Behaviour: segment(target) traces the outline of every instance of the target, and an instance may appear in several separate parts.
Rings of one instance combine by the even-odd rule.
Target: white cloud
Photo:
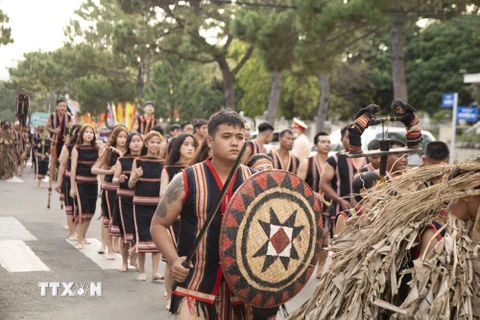
[[[7,68],[15,65],[17,61],[22,60],[24,53],[41,50],[44,51],[50,51],[62,47],[65,38],[63,29],[68,25],[69,21],[74,15],[74,10],[78,9],[84,0],[0,0],[0,9],[9,16],[10,21],[8,25],[12,28],[12,37],[15,43],[4,46],[0,46],[0,80],[8,79],[8,72]]]

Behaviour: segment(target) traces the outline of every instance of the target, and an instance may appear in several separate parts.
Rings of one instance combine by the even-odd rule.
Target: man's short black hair
[[[180,125],[176,124],[172,124],[169,128],[169,133],[171,133],[176,130],[180,130],[181,129]]]
[[[449,157],[450,154],[448,146],[445,142],[439,141],[431,141],[426,145],[425,152],[425,156],[427,159],[438,160],[442,160],[448,157]]]
[[[245,125],[243,118],[236,112],[229,110],[224,109],[217,112],[211,116],[208,122],[208,135],[213,138],[214,138],[219,126],[225,124],[231,126],[240,126],[243,130]]]
[[[246,165],[249,167],[252,167],[255,163],[261,159],[265,159],[271,162],[273,167],[273,161],[271,157],[265,154],[259,153],[251,156],[248,160]]]
[[[208,124],[208,121],[204,119],[199,119],[195,121],[193,127],[194,125],[194,129],[197,129],[203,126]]]
[[[66,103],[66,100],[62,98],[60,98],[56,100],[56,105],[58,105],[63,102],[64,103]]]
[[[402,141],[398,140],[392,139],[390,143],[392,149],[394,145],[395,146],[402,148],[406,147],[406,143]]]
[[[380,148],[380,144],[378,139],[374,139],[370,141],[367,146],[367,150],[379,150]]]
[[[183,130],[184,130],[186,126],[191,124],[191,122],[187,121],[183,122],[180,124],[180,129]]]
[[[150,129],[159,133],[163,136],[164,134],[163,128],[159,125],[153,127]]]
[[[352,189],[353,195],[356,201],[359,202],[362,200],[362,195],[361,197],[360,192],[363,188],[368,190],[369,189],[376,185],[380,178],[379,174],[375,172],[366,172],[356,175],[352,182]]]
[[[151,106],[155,107],[155,102],[153,101],[146,101],[143,106],[144,108],[148,105],[153,105]]]
[[[293,135],[293,134],[292,130],[288,129],[286,129],[282,130],[279,134],[279,138],[280,138],[287,134]]]
[[[316,134],[314,138],[314,143],[315,145],[318,144],[319,138],[322,136],[330,136],[325,132],[320,132]]]
[[[269,123],[267,122],[263,122],[259,124],[257,128],[259,133],[267,131],[268,130],[274,131],[274,127]]]

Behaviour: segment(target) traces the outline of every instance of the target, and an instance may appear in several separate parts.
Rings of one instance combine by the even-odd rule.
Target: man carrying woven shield
[[[151,225],[151,231],[154,242],[172,267],[170,271],[174,280],[180,284],[172,293],[170,311],[180,319],[263,319],[275,319],[278,308],[266,309],[250,308],[232,294],[224,279],[219,263],[219,239],[222,216],[233,193],[254,171],[242,164],[237,170],[220,207],[199,246],[189,268],[185,268],[182,264],[198,236],[206,217],[218,196],[245,143],[244,130],[244,121],[236,112],[223,110],[211,116],[208,125],[207,143],[212,152],[212,157],[202,162],[183,170],[172,179],[160,201]],[[168,230],[179,214],[181,218],[181,227],[177,251],[171,240]]]

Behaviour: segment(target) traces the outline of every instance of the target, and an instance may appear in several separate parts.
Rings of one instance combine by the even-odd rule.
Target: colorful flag
[[[117,124],[123,124],[124,122],[124,109],[123,105],[119,103],[116,109],[117,113],[116,111],[117,118],[116,116]]]
[[[131,118],[132,120],[132,113],[133,111],[132,104],[128,102],[127,104],[126,102],[125,113],[125,123],[124,121],[125,126],[129,129],[131,129],[133,124]]]

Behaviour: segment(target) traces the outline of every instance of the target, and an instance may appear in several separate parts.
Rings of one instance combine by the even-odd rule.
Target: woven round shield
[[[315,268],[321,247],[323,232],[323,224],[321,214],[321,205],[308,185],[302,180],[290,172],[278,170],[270,170],[258,173],[252,176],[239,187],[229,202],[222,223],[220,238],[220,261],[225,279],[235,295],[249,305],[262,308],[270,308],[286,302],[298,294],[308,281]]]

